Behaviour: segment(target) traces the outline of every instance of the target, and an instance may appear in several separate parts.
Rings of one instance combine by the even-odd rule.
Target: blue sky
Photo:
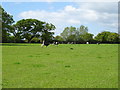
[[[16,22],[21,19],[33,18],[38,19],[42,21],[46,21],[47,22],[52,23],[56,26],[55,35],[59,35],[64,29],[64,28],[68,26],[72,26],[79,27],[80,25],[84,25],[88,27],[90,33],[97,34],[105,30],[113,32],[117,32],[118,30],[117,25],[118,20],[117,16],[118,12],[117,13],[118,5],[117,7],[118,3],[117,2],[113,3],[113,2],[89,2],[84,3],[80,2],[4,2],[3,1],[2,6],[7,12],[11,14]]]
[[[43,2],[2,2],[2,6],[6,11],[14,16],[15,21],[17,21],[21,19],[19,16],[19,12],[20,13],[24,11],[34,10],[32,11],[36,10],[44,10],[52,12],[52,11],[56,11],[62,9],[67,5],[75,5],[71,2],[65,2],[67,3],[63,2],[57,2],[53,3]]]

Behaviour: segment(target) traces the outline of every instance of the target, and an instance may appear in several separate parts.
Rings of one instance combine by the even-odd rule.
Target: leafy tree
[[[68,42],[78,41],[77,40],[76,36],[77,38],[76,34],[72,34],[74,35],[70,35],[67,39]]]
[[[79,35],[83,35],[87,33],[88,33],[88,27],[86,27],[83,25],[81,25],[79,29],[78,27],[77,29],[79,33]]]
[[[2,13],[0,13],[0,22],[2,22],[2,42],[8,42],[8,39],[10,35],[10,30],[12,29],[11,25],[12,25],[13,22],[14,24],[13,16],[9,14],[0,6],[0,9]],[[2,17],[1,18],[1,16],[2,16]]]
[[[65,41],[70,41],[83,42],[89,41],[93,39],[93,34],[88,33],[88,27],[86,27],[83,25],[82,25],[78,28],[70,26],[72,27],[66,27],[62,33],[61,32],[61,36],[64,40]]]
[[[100,33],[98,33],[98,34],[95,38],[95,40],[102,42],[108,42],[108,37],[111,33],[112,32],[104,31]]]
[[[88,27],[86,27],[83,25],[82,25],[78,28],[77,29],[77,41],[81,42],[82,43],[83,43],[89,40],[89,39],[88,35],[89,37],[88,31]],[[88,37],[88,38],[87,39],[87,37]]]
[[[14,36],[15,37],[15,41],[18,42],[22,39],[25,39],[30,43],[33,38],[35,37],[39,37],[41,32],[42,32],[43,27],[44,29],[43,24],[44,24],[46,23],[35,19],[23,19],[17,22],[17,23],[13,25],[13,29],[14,28],[11,32]]]
[[[42,33],[41,38],[43,42],[43,40],[47,42],[48,42],[53,40],[53,36],[54,32],[51,32],[57,28],[52,24],[51,23],[49,24],[50,23],[45,23],[42,29],[42,31],[41,35]]]
[[[65,41],[73,40],[75,38],[76,34],[77,33],[76,28],[71,26],[72,27],[66,27],[62,33],[61,32],[61,36],[64,40]]]
[[[66,27],[62,33],[61,32],[61,37],[65,40],[67,40],[68,35],[69,37],[68,31],[69,33],[69,27]]]
[[[102,42],[111,42],[112,43],[119,42],[119,39],[120,35],[116,33],[106,31],[99,33],[95,38],[95,40]]]
[[[93,39],[93,37],[94,35],[90,33],[83,33],[85,34],[81,34],[80,37],[84,42],[89,42],[87,41],[91,42]]]
[[[119,42],[119,37],[120,35],[116,33],[110,33],[110,34],[107,39],[107,41],[112,42],[112,43]]]

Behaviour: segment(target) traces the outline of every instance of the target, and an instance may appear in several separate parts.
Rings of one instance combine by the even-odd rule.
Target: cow
[[[89,42],[86,42],[86,44],[89,44]]]
[[[41,47],[46,46],[46,48],[49,44],[50,46],[49,42],[45,42],[43,39],[43,44],[42,42]]]
[[[96,43],[99,45],[100,43],[101,42]]]
[[[53,45],[58,45],[58,42],[54,42]]]

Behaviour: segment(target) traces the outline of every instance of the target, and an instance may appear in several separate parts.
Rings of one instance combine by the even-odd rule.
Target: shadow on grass
[[[22,64],[19,62],[15,62],[17,63],[13,63],[16,64]]]
[[[0,43],[0,46],[28,46],[30,45],[26,45],[23,43]]]

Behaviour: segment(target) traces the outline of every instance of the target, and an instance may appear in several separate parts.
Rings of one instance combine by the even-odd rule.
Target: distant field
[[[10,43],[12,44],[3,44],[2,48],[3,48],[2,66],[3,74],[3,84],[2,82],[3,88],[117,88],[118,86],[118,45],[116,44],[102,44],[98,45],[94,44],[72,44],[74,45],[66,44],[62,44],[57,46],[51,45],[47,47],[41,48],[39,44],[14,44]]]

